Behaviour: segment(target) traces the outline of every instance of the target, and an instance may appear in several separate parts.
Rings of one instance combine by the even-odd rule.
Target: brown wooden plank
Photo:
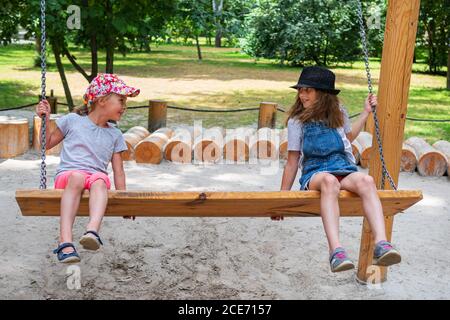
[[[377,113],[379,120],[381,138],[386,166],[396,184],[398,184],[403,137],[407,111],[407,107],[411,74],[419,13],[420,0],[389,0],[388,4],[378,92],[378,100]],[[372,263],[373,249],[373,236],[366,221],[364,221],[358,265],[357,280],[366,283],[373,273]],[[381,176],[382,172],[376,136],[373,136],[373,146],[369,164],[369,173],[374,179],[377,186],[381,185]],[[387,240],[391,240],[391,233],[393,225],[393,217],[386,217],[386,230]],[[383,267],[377,267],[381,278],[373,280],[377,282],[384,282],[387,278],[387,269]],[[386,178],[384,189],[391,189]]]
[[[320,193],[315,191],[237,192],[159,192],[137,191],[109,191],[109,198],[106,216],[122,216],[127,215],[165,217],[268,217],[272,215],[297,216],[320,216]],[[23,216],[59,216],[60,202],[63,190],[16,190],[16,199]],[[422,199],[422,191],[410,190],[400,191],[378,191],[383,206],[385,215],[390,216],[406,209]],[[360,198],[355,194],[342,190],[339,201],[342,216],[362,216],[363,211]],[[85,191],[82,198],[78,214],[80,216],[87,216],[89,193]]]

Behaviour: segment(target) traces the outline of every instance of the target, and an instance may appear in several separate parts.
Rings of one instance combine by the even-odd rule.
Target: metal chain
[[[46,16],[45,14],[46,4],[45,0],[41,0],[40,4],[41,10],[41,101],[46,99],[46,35],[45,20]],[[42,117],[41,128],[41,160],[42,160],[40,168],[40,189],[46,189],[47,176],[46,167],[46,153],[45,155],[46,147],[46,117],[45,113]]]
[[[369,94],[373,94],[373,90],[371,74],[369,63],[369,57],[367,39],[364,25],[362,7],[361,0],[358,0],[358,17],[360,28],[360,33],[363,49],[365,66],[367,78]],[[381,184],[380,188],[384,190],[385,181],[385,177],[387,177],[391,186],[393,190],[398,190],[390,174],[387,169],[384,158],[379,125],[377,114],[376,106],[372,106],[372,110],[374,118],[375,129],[376,137],[378,145],[378,149],[382,167],[382,171]]]

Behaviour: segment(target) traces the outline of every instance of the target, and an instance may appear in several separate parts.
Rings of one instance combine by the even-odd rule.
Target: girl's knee
[[[376,189],[375,187],[375,183],[373,177],[369,175],[365,175],[361,177],[360,178],[357,183],[358,189]]]
[[[340,189],[340,184],[336,177],[330,174],[328,174],[323,177],[323,178],[321,186],[321,191],[324,192],[322,191],[333,193],[339,193]]]
[[[98,179],[95,180],[95,181],[91,183],[90,188],[91,189],[102,190],[106,190],[108,189],[106,181],[100,178]]]

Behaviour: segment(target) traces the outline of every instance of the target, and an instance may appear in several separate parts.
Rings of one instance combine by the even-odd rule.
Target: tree
[[[67,57],[75,69],[83,75],[89,83],[98,73],[98,50],[106,50],[106,65],[105,72],[113,73],[114,57],[115,49],[125,55],[128,49],[127,45],[156,35],[163,32],[165,24],[175,9],[175,0],[156,0],[152,1],[140,0],[126,0],[121,1],[111,0],[55,0],[46,2],[46,26],[47,38],[54,54],[56,63],[63,85],[70,111],[74,108],[62,61],[63,56]],[[40,39],[40,0],[14,0],[18,4],[12,8],[14,13],[11,17],[19,16],[19,24],[36,37],[36,39]],[[77,61],[76,57],[71,51],[70,43],[89,48],[91,56],[91,69],[89,74]],[[67,20],[68,16],[67,9],[71,5],[78,5],[81,9],[81,29],[69,30],[67,26]],[[12,18],[8,23],[17,25],[17,21]],[[7,33],[2,31],[1,35],[5,34],[10,36],[12,31]],[[11,26],[7,30],[15,30]]]
[[[202,56],[199,38],[201,35],[205,33],[212,20],[209,0],[179,0],[176,14],[172,20],[171,25],[175,32],[175,36],[183,36],[186,41],[189,37],[195,39],[197,49],[198,59],[202,61]]]
[[[215,47],[220,47],[222,46],[221,42],[223,33],[223,29],[221,21],[222,20],[223,4],[223,0],[212,0],[212,7],[214,16],[214,20],[216,29],[215,38]]]
[[[418,37],[418,42],[419,46],[424,46],[428,52],[427,61],[429,72],[434,73],[438,73],[441,68],[446,65],[448,60],[450,26],[450,0],[421,0],[421,4],[419,20]]]
[[[244,42],[244,50],[252,56],[278,59],[281,64],[287,61],[295,65],[304,65],[312,62],[318,65],[327,65],[338,62],[352,61],[360,56],[360,49],[359,28],[356,13],[356,0],[339,1],[335,0],[281,0],[277,1],[267,0],[259,0],[255,9],[248,16],[246,22],[247,36]]]

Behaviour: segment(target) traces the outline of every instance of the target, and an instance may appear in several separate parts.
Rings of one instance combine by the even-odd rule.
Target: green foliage
[[[447,65],[448,53],[450,49],[450,0],[421,0],[421,4],[419,20],[418,37],[418,43],[419,47],[426,48],[428,52],[426,59],[429,71],[436,74],[441,68],[443,66]]]
[[[259,0],[255,9],[248,16],[246,23],[248,33],[244,45],[245,51],[253,56],[277,59],[282,63],[287,61],[295,65],[304,65],[312,62],[318,65],[329,65],[339,61],[343,62],[355,60],[361,51],[358,49],[359,39],[355,0],[338,1],[334,0],[281,0],[277,1],[267,0]]]

